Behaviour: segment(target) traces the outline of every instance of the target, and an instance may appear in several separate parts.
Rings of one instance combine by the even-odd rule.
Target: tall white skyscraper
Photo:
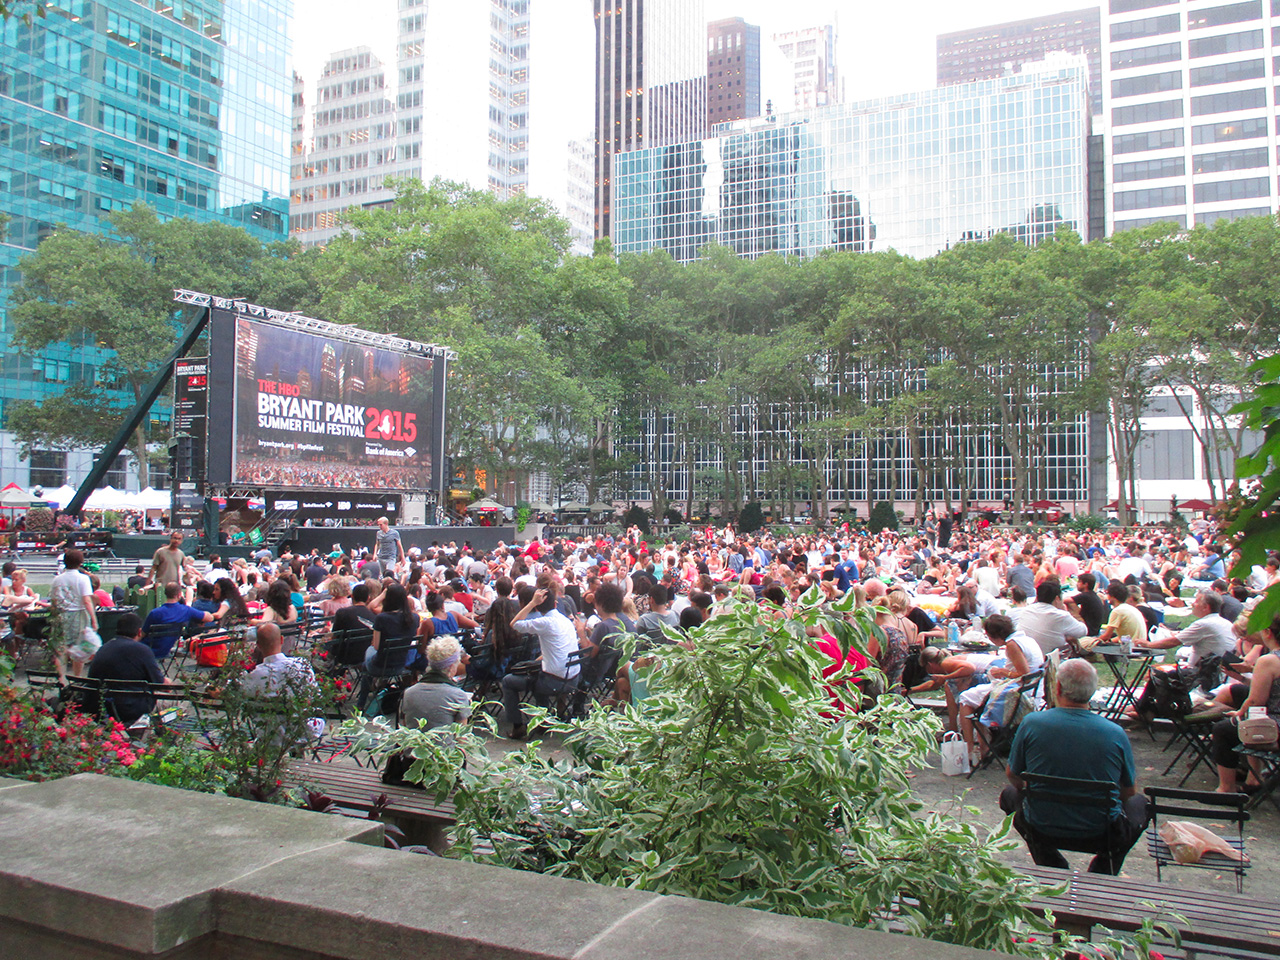
[[[391,197],[383,186],[384,178],[395,171],[394,110],[388,95],[384,66],[367,46],[335,52],[325,64],[316,86],[309,138],[306,129],[306,104],[302,78],[294,77],[290,213],[290,232],[305,245],[323,244],[339,232],[338,219],[348,207],[384,202]]]
[[[563,215],[569,212],[572,172],[569,141],[590,127],[592,64],[582,58],[564,57],[564,49],[584,49],[590,41],[590,0],[575,0],[580,14],[562,34],[538,24],[538,6],[566,0],[398,0],[394,83],[366,47],[333,55],[317,85],[310,138],[305,131],[306,106],[302,84],[294,82],[294,234],[307,245],[325,242],[337,233],[337,217],[350,205],[381,205],[393,197],[383,184],[387,177],[416,178],[428,183],[438,177],[486,190],[503,199],[525,193],[548,199]]]
[[[703,139],[706,131],[707,101],[706,23],[703,0],[594,0],[596,67],[595,107],[596,129],[596,237],[610,236],[611,158],[614,154],[649,146],[660,146]]]
[[[792,71],[794,98],[792,105],[778,104],[777,109],[784,111],[791,109],[798,111],[843,102],[843,84],[839,77],[837,63],[837,29],[833,24],[774,34],[773,40],[788,62]]]
[[[1280,3],[1251,0],[1207,7],[1202,0],[1111,0],[1103,15],[1103,107],[1109,133],[1105,136],[1107,228],[1112,232],[1170,220],[1184,226],[1276,211],[1277,135],[1269,104],[1269,65],[1280,48],[1272,31],[1280,29]]]
[[[568,146],[566,203],[562,212],[569,222],[575,253],[588,254],[593,250],[594,196],[594,142],[590,139],[570,141]]]
[[[467,2],[400,0],[397,52],[399,83],[396,103],[398,122],[398,166],[403,174],[429,180],[437,176],[489,190],[502,199],[526,191],[529,183],[530,71],[530,0],[471,0]]]

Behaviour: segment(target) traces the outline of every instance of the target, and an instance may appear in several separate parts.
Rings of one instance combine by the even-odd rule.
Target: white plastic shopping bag
[[[968,746],[958,733],[951,731],[946,734],[940,746],[942,774],[949,776],[959,776],[966,775],[971,771]]]
[[[68,654],[75,661],[84,662],[92,659],[102,644],[99,634],[90,627],[86,626],[83,630],[80,638],[68,644]]]

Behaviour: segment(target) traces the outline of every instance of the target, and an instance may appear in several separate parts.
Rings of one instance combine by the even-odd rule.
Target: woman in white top
[[[1044,668],[1045,656],[1037,641],[1015,630],[1013,621],[1005,615],[992,615],[983,620],[984,629],[989,639],[999,647],[1003,644],[1003,658],[995,660],[986,672],[991,680],[1017,679]],[[993,688],[992,682],[969,687],[959,695],[959,724],[974,763],[981,762],[988,749],[986,741],[976,738],[974,716],[977,709],[982,706]]]
[[[20,568],[14,570],[11,577],[11,585],[4,587],[3,596],[0,600],[0,604],[7,608],[26,611],[37,607],[47,606],[27,583],[28,572]]]
[[[980,589],[994,597],[1000,594],[1000,572],[984,558],[978,560],[973,575]]]

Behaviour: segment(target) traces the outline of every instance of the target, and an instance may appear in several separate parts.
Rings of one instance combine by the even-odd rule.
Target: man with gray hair
[[[1095,853],[1088,871],[1117,875],[1127,854],[1145,829],[1150,817],[1147,798],[1137,793],[1134,760],[1127,735],[1121,727],[1091,711],[1089,705],[1098,685],[1096,669],[1084,659],[1066,660],[1056,674],[1056,708],[1032,713],[1023,719],[1015,736],[1007,770],[1009,784],[998,799],[1002,810],[1013,815],[1013,825],[1023,837],[1036,865],[1069,869],[1061,848]],[[1112,783],[1119,789],[1110,806],[1047,799],[1028,789],[1023,774]],[[1056,789],[1059,794],[1074,792],[1069,784]]]
[[[1191,648],[1191,655],[1187,667],[1194,669],[1200,660],[1213,656],[1221,656],[1235,649],[1236,638],[1230,621],[1221,616],[1223,598],[1211,589],[1204,589],[1197,592],[1191,606],[1191,611],[1197,619],[1180,631],[1171,631],[1161,638],[1153,640],[1142,638],[1135,641],[1134,647],[1150,649],[1165,649],[1187,646]]]

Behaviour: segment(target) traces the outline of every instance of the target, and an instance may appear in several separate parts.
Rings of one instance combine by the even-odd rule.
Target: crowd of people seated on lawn
[[[1050,530],[996,534],[987,526],[941,523],[931,512],[915,533],[884,532],[873,535],[846,527],[779,538],[738,534],[732,525],[701,530],[690,541],[648,540],[635,528],[623,536],[504,545],[488,552],[444,543],[379,559],[366,550],[275,556],[265,548],[247,560],[212,557],[203,570],[181,551],[181,532],[131,579],[129,587],[165,589],[164,602],[149,614],[142,633],[162,659],[168,651],[168,626],[197,620],[289,624],[297,621],[309,599],[346,628],[359,624],[369,630],[382,613],[404,613],[394,630],[427,642],[436,635],[475,630],[497,647],[497,664],[519,636],[538,632],[533,615],[516,622],[521,586],[537,589],[542,578],[558,591],[556,608],[574,627],[576,644],[591,650],[591,634],[603,618],[653,644],[685,625],[712,611],[715,597],[770,597],[784,607],[815,585],[829,601],[857,587],[873,606],[887,641],[877,655],[896,686],[910,648],[931,644],[950,646],[945,688],[957,724],[956,696],[973,681],[952,675],[974,660],[981,675],[989,652],[969,653],[943,641],[951,623],[970,636],[997,612],[1014,621],[1016,640],[1031,639],[1043,655],[1120,641],[1134,648],[1191,646],[1193,659],[1226,653],[1243,639],[1233,625],[1256,593],[1280,580],[1280,561],[1274,556],[1237,582],[1225,579],[1234,558],[1207,521],[1184,533],[1158,529],[1134,538],[1103,531],[1059,535]],[[26,584],[23,570],[10,570],[0,600],[14,619],[44,603]],[[1183,581],[1200,587],[1189,603],[1196,622],[1182,630],[1151,634],[1166,612],[1184,605]],[[355,641],[335,653],[344,664],[369,660],[378,669],[388,669],[371,642],[358,658]],[[621,608],[604,618],[594,609],[594,595],[606,585],[622,592]],[[415,645],[409,664],[425,665],[425,642]],[[936,675],[942,660],[930,659],[924,665]],[[111,597],[97,593],[97,606],[110,605]]]
[[[188,562],[179,533],[130,584],[143,590],[164,582],[165,599],[141,623],[140,643],[162,662],[179,636],[173,625],[238,623],[271,628],[268,640],[306,615],[329,618],[334,629],[325,668],[348,668],[376,677],[424,677],[406,708],[416,720],[466,716],[464,699],[445,687],[487,679],[503,703],[512,738],[526,737],[525,697],[547,706],[580,686],[612,681],[612,697],[620,702],[643,697],[668,644],[696,645],[696,628],[731,604],[756,603],[781,616],[809,590],[823,604],[853,593],[857,605],[869,605],[879,630],[866,652],[844,651],[827,635],[812,638],[837,667],[843,656],[872,660],[885,676],[879,692],[916,694],[942,689],[950,727],[963,734],[978,761],[986,745],[975,729],[991,684],[1063,666],[1098,649],[1151,650],[1158,656],[1186,647],[1188,670],[1207,657],[1222,657],[1235,682],[1213,693],[1226,711],[1261,705],[1280,715],[1280,688],[1271,696],[1271,681],[1280,671],[1274,631],[1252,636],[1242,627],[1260,592],[1280,581],[1280,556],[1273,555],[1237,579],[1228,579],[1238,559],[1209,520],[1188,531],[1154,528],[1135,534],[1102,530],[1058,534],[1054,529],[997,530],[977,523],[941,523],[930,515],[917,531],[869,533],[846,525],[784,536],[739,533],[732,524],[701,529],[682,543],[632,528],[621,535],[536,540],[486,550],[455,542],[386,551],[363,548],[276,554],[264,549],[247,559]],[[1,603],[15,616],[38,604],[15,569],[5,581]],[[1231,732],[1215,730],[1215,754],[1224,768],[1221,789],[1235,789]],[[78,583],[58,604],[82,620],[93,607]],[[109,659],[142,660],[135,648],[115,646]],[[628,660],[618,655],[627,634],[636,653]],[[1067,698],[1081,696],[1086,683],[1071,681]],[[1053,703],[1055,686],[1042,684],[1037,694]]]

